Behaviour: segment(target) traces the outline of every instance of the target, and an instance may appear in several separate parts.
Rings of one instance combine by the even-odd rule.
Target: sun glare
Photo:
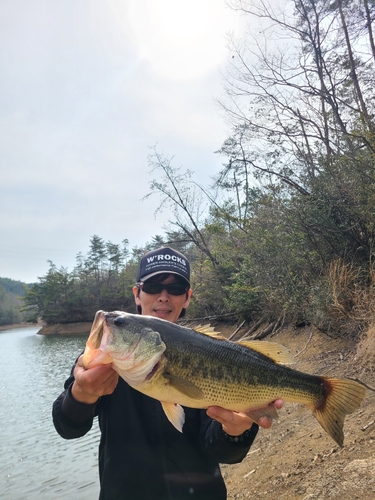
[[[185,79],[201,77],[216,67],[226,57],[225,34],[229,31],[235,29],[238,19],[234,12],[226,8],[224,0],[141,0],[109,0],[116,13],[117,18],[136,45],[139,57],[148,61],[152,66],[155,72],[164,77],[172,79]]]

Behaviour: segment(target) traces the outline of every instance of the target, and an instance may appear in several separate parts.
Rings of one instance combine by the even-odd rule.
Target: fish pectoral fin
[[[161,404],[165,414],[174,427],[181,433],[185,420],[185,414],[183,409],[180,405],[173,403],[168,403],[162,401]]]
[[[241,341],[235,342],[243,346],[258,352],[269,358],[273,361],[278,364],[288,364],[295,363],[295,360],[286,347],[276,343],[258,340],[251,341]]]
[[[168,380],[170,385],[175,389],[186,396],[193,399],[203,399],[204,395],[201,389],[193,383],[187,380],[173,375],[168,373],[164,373],[164,377]]]
[[[269,405],[269,406],[258,408],[252,408],[245,411],[244,413],[257,423],[261,417],[266,417],[271,420],[273,421],[278,419],[278,413],[276,409],[273,405]]]

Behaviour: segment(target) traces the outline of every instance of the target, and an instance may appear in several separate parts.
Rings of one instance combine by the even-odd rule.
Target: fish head
[[[86,369],[101,364],[107,364],[111,363],[113,368],[131,385],[143,382],[152,371],[161,358],[166,348],[158,332],[140,322],[140,316],[120,311],[114,311],[110,312],[98,311],[95,316],[83,357],[83,364]]]

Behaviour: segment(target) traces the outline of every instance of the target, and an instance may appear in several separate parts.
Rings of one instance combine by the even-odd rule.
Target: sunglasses
[[[148,294],[160,294],[164,290],[166,290],[168,294],[177,296],[185,294],[188,291],[189,287],[183,284],[175,283],[169,284],[153,283],[144,283],[139,283],[139,289]]]

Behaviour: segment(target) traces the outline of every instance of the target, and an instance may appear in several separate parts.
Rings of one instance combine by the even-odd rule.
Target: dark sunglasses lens
[[[143,283],[145,284],[141,285],[141,290],[148,294],[154,294],[161,293],[163,287],[161,284],[157,283]]]
[[[179,284],[178,283],[174,284],[166,285],[165,288],[169,294],[174,295],[180,295],[185,294],[187,290],[185,285]]]
[[[169,294],[174,295],[181,295],[187,292],[187,287],[184,285],[176,283],[175,284],[163,285],[159,283],[144,283],[141,287],[142,291],[148,294],[156,294],[161,293],[164,288]]]

